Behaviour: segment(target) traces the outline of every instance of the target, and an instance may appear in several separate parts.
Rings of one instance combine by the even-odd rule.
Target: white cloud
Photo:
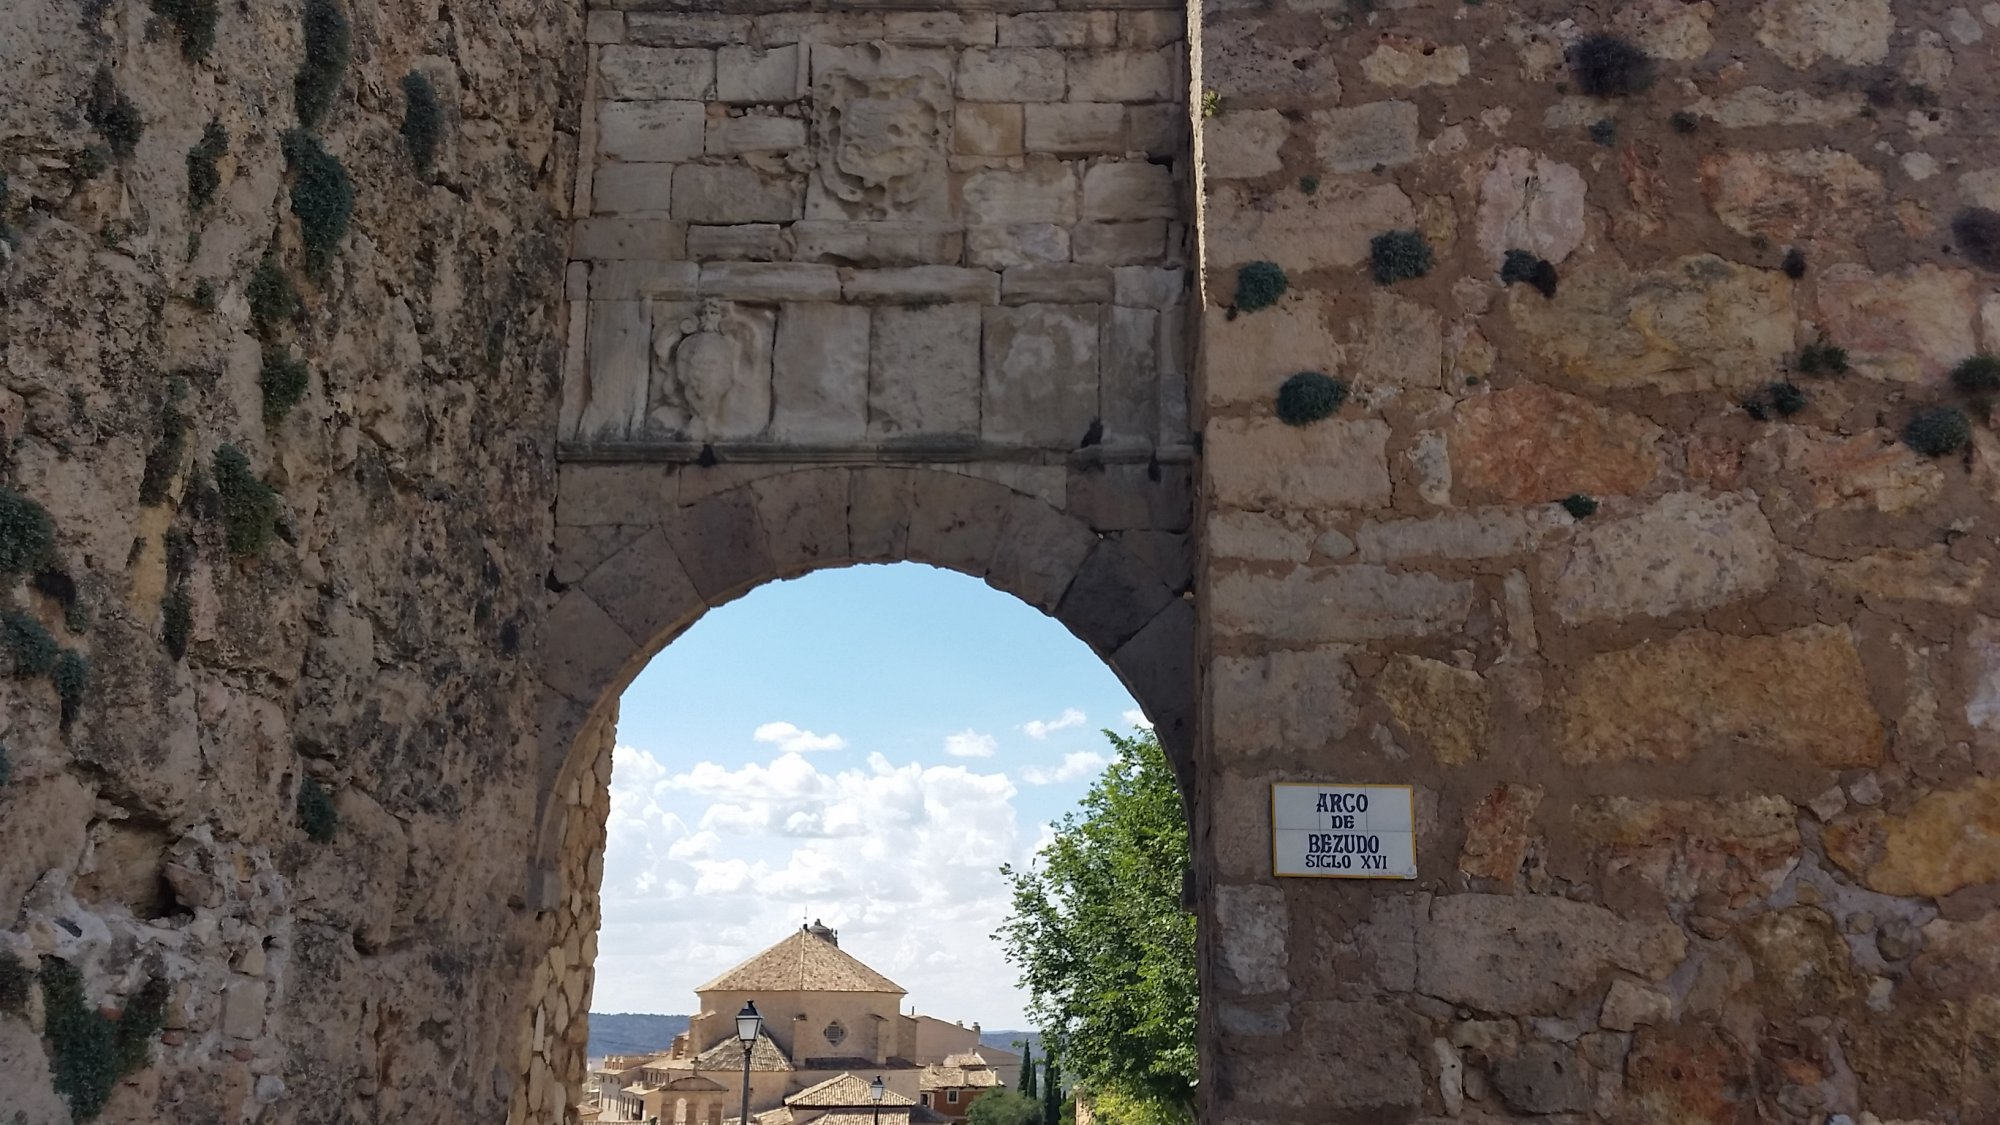
[[[1122,712],[1122,717],[1128,725],[1141,730],[1150,730],[1155,726],[1145,715],[1143,711],[1136,709],[1132,709]]]
[[[675,773],[656,754],[623,745],[615,750],[594,1009],[685,1013],[694,1006],[693,988],[815,917],[840,930],[842,946],[909,990],[909,1004],[941,1017],[1004,1027],[1018,1018],[1017,970],[1006,963],[1000,945],[978,936],[997,932],[1010,913],[1010,892],[997,867],[1030,862],[1043,830],[1018,814],[1016,782],[974,760],[896,764],[877,752],[850,768],[822,769],[820,759],[789,751],[768,762],[696,762]]]
[[[1086,715],[1082,711],[1075,708],[1066,708],[1057,719],[1049,721],[1033,720],[1023,725],[1022,729],[1034,740],[1045,740],[1052,732],[1079,726],[1086,722]]]
[[[954,757],[975,758],[984,758],[993,756],[997,750],[997,740],[991,735],[978,733],[970,728],[947,736],[945,740],[945,751]]]
[[[845,749],[848,745],[847,739],[839,735],[830,733],[823,735],[799,727],[791,723],[779,721],[766,723],[756,728],[752,737],[757,741],[776,745],[783,753],[792,754]]]
[[[1109,759],[1094,751],[1081,751],[1067,754],[1060,765],[1052,768],[1033,766],[1024,767],[1020,772],[1021,779],[1028,784],[1039,786],[1072,781],[1091,775],[1103,769]]]

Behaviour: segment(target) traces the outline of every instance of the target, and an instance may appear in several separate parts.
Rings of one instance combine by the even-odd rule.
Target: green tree
[[[1180,907],[1181,886],[1190,855],[1187,828],[1177,787],[1156,737],[1150,733],[1128,738],[1106,732],[1117,755],[1076,811],[1062,820],[1053,842],[1029,870],[1003,869],[1013,885],[1014,913],[1001,932],[1010,959],[1020,970],[1049,1053],[1059,1055],[1080,1082],[1168,1121],[1190,1121],[1198,1066],[1195,1042],[1197,999],[1194,919]]]
[[[1032,1101],[1038,1099],[1036,1067],[1031,1045],[1023,1040],[1023,1058],[1021,1071],[1017,1084],[1018,1092],[1024,1097]]]
[[[1038,1125],[1040,1118],[1040,1104],[1018,1092],[1001,1088],[982,1094],[974,1099],[967,1113],[968,1125]]]
[[[1053,1053],[1045,1053],[1043,1064],[1044,1071],[1042,1120],[1044,1125],[1060,1125],[1064,1101],[1061,1082],[1061,1071]]]

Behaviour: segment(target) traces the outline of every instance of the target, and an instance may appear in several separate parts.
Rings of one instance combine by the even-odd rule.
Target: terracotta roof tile
[[[741,1068],[742,1048],[740,1041],[731,1036],[701,1054],[692,1062],[693,1068],[709,1070]],[[765,1033],[760,1032],[752,1053],[752,1069],[759,1071],[789,1071],[795,1069],[792,1063]]]
[[[720,991],[741,992],[837,991],[905,994],[904,989],[845,952],[832,941],[802,929],[696,989],[697,994]]]
[[[799,1108],[869,1108],[875,1105],[870,1095],[870,1081],[848,1072],[809,1087],[784,1099],[787,1106]],[[914,1100],[890,1090],[885,1090],[883,1100],[879,1104],[884,1108],[914,1106]]]

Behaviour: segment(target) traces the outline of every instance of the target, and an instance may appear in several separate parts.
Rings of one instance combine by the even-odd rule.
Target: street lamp
[[[886,1090],[884,1079],[878,1075],[869,1086],[869,1095],[873,1104],[873,1112],[875,1125],[880,1125],[880,1106],[884,1098]]]
[[[741,1116],[740,1125],[749,1125],[751,1066],[754,1043],[760,1031],[763,1019],[754,1006],[754,1001],[746,1001],[745,1007],[736,1015],[737,1035],[743,1046],[743,1070]]]

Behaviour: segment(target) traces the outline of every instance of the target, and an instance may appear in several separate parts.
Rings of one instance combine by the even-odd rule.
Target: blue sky
[[[841,945],[908,989],[906,1003],[929,1014],[997,1027],[1021,1027],[1025,1000],[991,935],[1009,908],[1000,862],[1023,863],[1098,775],[1108,750],[1100,729],[1131,730],[1137,706],[1104,664],[1051,618],[973,578],[915,564],[829,570],[765,587],[710,613],[651,662],[621,700],[594,1011],[688,1012],[694,987],[816,916],[841,930]]]

